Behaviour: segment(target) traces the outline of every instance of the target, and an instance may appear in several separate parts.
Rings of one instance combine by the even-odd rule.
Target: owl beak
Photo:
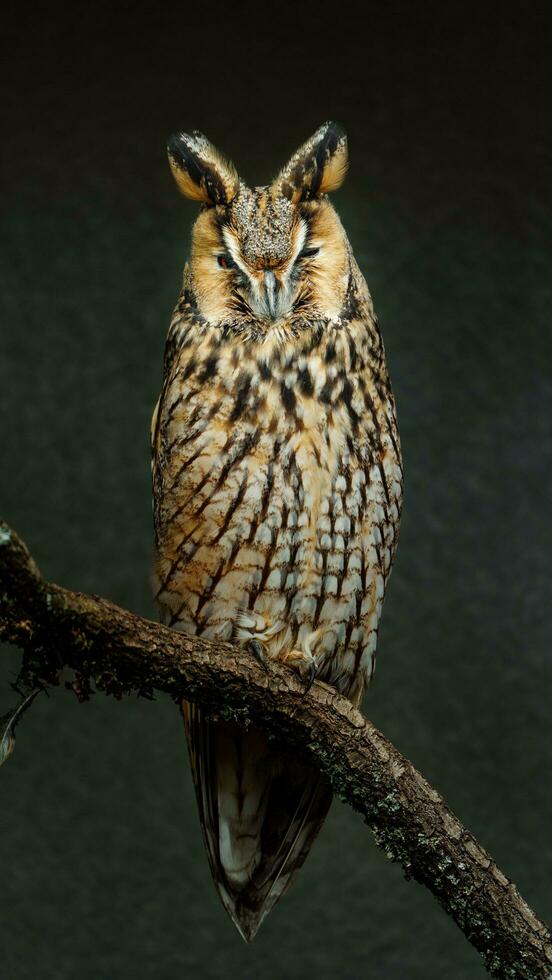
[[[248,298],[251,309],[260,318],[274,322],[286,316],[290,309],[290,297],[288,289],[282,284],[273,271],[265,269],[260,276],[255,277],[252,283],[252,288]]]
[[[277,295],[277,284],[275,274],[271,271],[265,271],[264,276],[265,297],[267,310],[272,320],[276,319],[279,305]]]

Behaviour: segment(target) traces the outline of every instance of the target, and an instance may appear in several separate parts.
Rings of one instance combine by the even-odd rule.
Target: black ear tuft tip
[[[193,133],[190,135],[183,132],[172,134],[167,143],[167,151],[169,157],[177,167],[186,171],[193,182],[199,184],[204,174],[204,170],[199,151],[200,147],[199,140],[204,139],[200,133]]]
[[[167,143],[167,151],[171,168],[182,193],[186,196],[196,200],[202,200],[208,194],[203,189],[199,192],[195,191],[193,185],[198,188],[206,175],[200,159],[197,154],[197,148],[194,144],[194,137],[182,132],[171,135]]]
[[[167,151],[179,158],[187,158],[190,154],[198,151],[200,143],[204,138],[200,132],[193,132],[190,134],[183,132],[178,132],[170,136],[167,142]]]
[[[328,120],[324,125],[328,131],[332,131],[339,138],[346,136],[346,132],[343,126],[340,122],[333,120]]]
[[[320,129],[324,130],[323,139],[325,143],[332,152],[339,144],[347,139],[347,135],[345,129],[339,122],[333,121],[327,121]]]
[[[179,132],[171,135],[167,142],[167,152],[178,158],[182,158],[186,159],[191,154],[199,154],[208,144],[208,142],[202,133],[194,129],[191,133]]]
[[[167,153],[178,160],[182,158],[184,149],[186,144],[184,140],[185,134],[172,134],[167,141]]]

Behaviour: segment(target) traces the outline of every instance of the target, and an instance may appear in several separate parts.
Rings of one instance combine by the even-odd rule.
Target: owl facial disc
[[[203,322],[252,337],[263,336],[273,327],[293,333],[326,322],[335,322],[345,308],[348,285],[351,280],[350,249],[341,223],[327,195],[341,185],[347,169],[347,142],[343,130],[336,123],[325,123],[300,147],[269,186],[249,188],[239,177],[235,167],[200,133],[179,134],[171,139],[168,146],[170,166],[182,194],[203,204],[192,232],[192,246],[186,281]]]

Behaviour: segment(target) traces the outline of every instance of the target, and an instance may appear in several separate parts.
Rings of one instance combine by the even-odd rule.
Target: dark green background
[[[103,595],[153,617],[148,583],[151,543],[148,426],[160,383],[163,340],[179,285],[194,208],[178,196],[165,165],[164,140],[174,129],[199,127],[236,160],[245,178],[261,184],[326,117],[342,120],[350,134],[351,173],[336,201],[379,311],[398,407],[407,474],[402,539],[383,618],[378,673],[365,710],[436,786],[543,917],[552,916],[550,822],[552,745],[551,690],[552,432],[551,249],[550,24],[531,3],[514,15],[498,5],[337,4],[331,9],[309,1],[299,6],[239,5],[86,8],[37,4],[4,10],[4,37],[1,310],[2,514],[26,540],[49,579]],[[270,917],[252,947],[245,946],[222,911],[211,885],[198,829],[180,720],[168,701],[114,703],[99,695],[82,707],[61,689],[38,701],[18,733],[17,752],[0,774],[0,975],[7,980],[166,980],[183,977],[431,980],[481,978],[482,962],[428,893],[411,883],[374,848],[369,832],[349,809],[336,804],[298,884]],[[20,654],[5,649],[1,661],[0,713],[8,707]]]

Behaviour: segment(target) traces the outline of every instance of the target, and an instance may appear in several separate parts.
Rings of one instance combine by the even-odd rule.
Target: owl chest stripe
[[[213,482],[212,490],[203,500],[196,513],[201,513],[208,505],[214,496],[224,485],[233,469],[241,464],[254,449],[260,435],[259,430],[246,433],[240,440],[237,432],[230,433],[222,451],[224,461],[221,467],[215,460],[198,482],[193,475],[193,464],[201,456],[210,451],[203,441],[192,455],[186,456],[177,471],[168,492],[173,493],[178,497],[184,487],[190,487],[189,492],[170,516],[170,521],[174,521],[191,503],[208,483]],[[186,478],[182,486],[182,477]]]
[[[251,528],[248,541],[252,542],[258,529],[264,522],[266,518],[274,486],[274,463],[277,457],[279,450],[279,445],[275,444],[273,456],[268,462],[265,481],[262,492],[261,499],[261,506],[258,518],[253,518],[251,522]]]
[[[243,476],[238,490],[223,518],[218,532],[212,540],[213,545],[217,545],[228,529],[230,525],[232,518],[242,503],[244,499],[248,484],[249,477],[246,470]]]

